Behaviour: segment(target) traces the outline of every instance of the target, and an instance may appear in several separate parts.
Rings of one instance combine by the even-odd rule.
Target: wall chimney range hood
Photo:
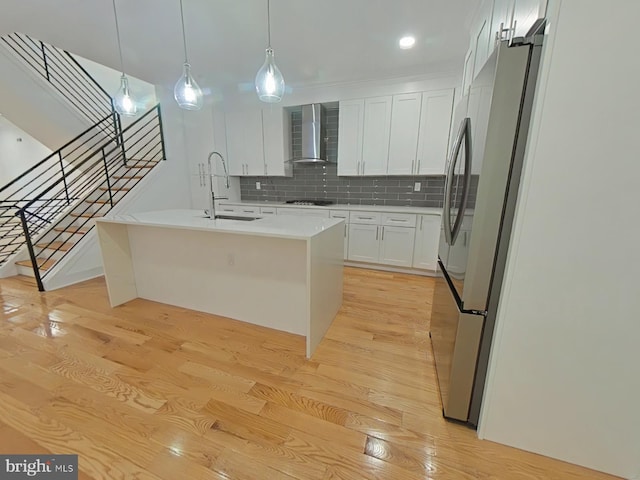
[[[302,143],[301,156],[296,156],[291,160],[295,163],[327,163],[326,148],[326,123],[324,120],[324,107],[320,104],[302,105],[302,123],[301,127],[302,135]]]

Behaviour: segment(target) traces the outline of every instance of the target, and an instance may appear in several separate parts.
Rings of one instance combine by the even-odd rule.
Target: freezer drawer
[[[467,421],[472,393],[479,347],[482,331],[484,316],[475,314],[461,313],[459,309],[448,282],[444,276],[438,276],[436,280],[430,326],[430,333],[444,415],[445,417],[462,421]]]

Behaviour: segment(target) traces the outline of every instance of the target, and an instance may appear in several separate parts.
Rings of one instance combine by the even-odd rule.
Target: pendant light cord
[[[115,0],[112,0],[114,14],[116,31],[117,35],[118,48],[119,52],[119,57],[121,66],[122,74],[124,75],[123,59],[120,39],[120,35],[119,26],[116,7]]]
[[[182,29],[183,43],[184,49],[185,63],[188,63],[187,50],[186,38],[185,29],[184,19],[183,8],[183,2],[184,1],[180,0],[180,5],[181,21]]]
[[[270,20],[270,0],[267,0],[267,6],[268,26],[268,48],[271,48],[271,39]]]

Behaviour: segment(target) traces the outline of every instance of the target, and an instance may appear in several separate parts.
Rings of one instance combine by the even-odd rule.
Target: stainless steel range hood
[[[324,114],[324,107],[320,104],[302,105],[302,145],[301,156],[292,158],[293,163],[327,163],[326,148],[325,138],[326,134],[325,122],[323,118]]]

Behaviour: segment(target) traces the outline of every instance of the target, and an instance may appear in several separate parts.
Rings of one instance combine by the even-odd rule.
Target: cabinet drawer
[[[349,221],[349,211],[341,210],[330,210],[330,218],[335,218],[344,219],[347,224]]]
[[[274,207],[260,207],[260,214],[265,215],[275,215],[276,213],[276,208]]]
[[[381,213],[377,212],[357,212],[351,211],[349,214],[349,223],[354,224],[365,224],[378,225],[380,222]]]
[[[239,207],[236,207],[236,212],[240,213],[249,214],[258,214],[260,213],[260,209],[259,207],[249,206],[243,206]]]
[[[381,225],[392,226],[416,227],[416,214],[384,213],[382,212]]]
[[[218,212],[231,213],[240,213],[241,211],[240,207],[239,206],[229,205],[220,205],[216,207],[216,211]]]

